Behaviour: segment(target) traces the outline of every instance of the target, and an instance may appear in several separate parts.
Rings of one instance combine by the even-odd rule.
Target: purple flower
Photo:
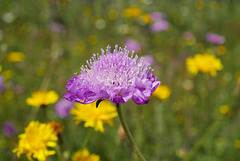
[[[142,56],[144,57],[146,62],[150,64],[148,65],[153,65],[154,63],[154,59],[152,55],[144,55],[146,56]]]
[[[97,100],[103,100],[105,99],[110,100],[114,103],[119,103],[123,104],[131,99],[137,104],[147,104],[149,101],[148,96],[149,98],[159,85],[160,83],[155,75],[152,75],[153,69],[146,63],[144,58],[140,58],[132,52],[130,55],[129,52],[126,48],[119,48],[116,44],[115,49],[111,54],[111,49],[108,45],[105,55],[103,49],[100,54],[94,54],[91,60],[87,62],[88,66],[81,66],[81,74],[77,75],[77,73],[67,82],[66,89],[69,93],[64,94],[63,97],[72,102],[78,102],[84,104],[88,104],[93,102]]]
[[[16,129],[14,125],[10,122],[6,121],[3,125],[3,126],[2,130],[4,135],[8,137],[12,137],[16,132]]]
[[[56,114],[61,118],[67,117],[70,113],[70,110],[74,107],[74,103],[70,102],[69,101],[64,99],[60,99],[56,104],[55,109]]]
[[[151,19],[154,21],[158,21],[165,20],[166,19],[166,15],[164,13],[158,12],[153,12],[149,15],[151,15]]]
[[[206,40],[211,43],[219,45],[223,44],[225,41],[225,37],[218,35],[214,33],[207,33],[206,36]]]
[[[151,30],[151,31],[155,32],[159,32],[167,30],[169,27],[169,23],[167,21],[163,20],[155,22],[150,26]]]
[[[127,40],[126,38],[125,45],[128,49],[128,50],[132,51],[133,49],[135,52],[139,52],[141,50],[141,46],[139,42],[133,39],[128,38]]]
[[[169,24],[167,20],[166,19],[166,15],[164,13],[158,12],[152,12],[151,15],[152,21],[153,19],[153,24],[151,24],[150,28],[152,32],[158,32],[167,30],[169,28]]]
[[[3,80],[4,82],[4,80],[2,76],[0,76],[0,92],[4,90]]]

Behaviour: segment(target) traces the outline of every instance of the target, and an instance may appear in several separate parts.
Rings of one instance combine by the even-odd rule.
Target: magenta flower
[[[169,27],[169,23],[167,21],[163,20],[155,22],[150,26],[151,30],[151,31],[155,32],[159,32],[167,30]]]
[[[1,93],[4,89],[4,85],[3,84],[4,79],[1,75],[0,77],[0,91]]]
[[[169,28],[169,24],[167,20],[166,19],[166,15],[164,13],[158,12],[153,12],[151,13],[151,17],[153,21],[153,22],[150,26],[151,31],[154,32],[159,32],[167,30]]]
[[[64,99],[60,99],[56,104],[55,109],[56,114],[61,118],[65,118],[66,117],[70,114],[70,110],[74,107],[74,103],[70,102],[69,101]]]
[[[81,66],[81,74],[77,75],[77,74],[73,77],[67,82],[66,89],[68,93],[64,94],[63,97],[72,102],[78,102],[84,104],[88,104],[93,102],[97,100],[103,100],[105,99],[110,100],[114,103],[119,103],[123,104],[131,99],[137,104],[146,104],[149,102],[149,98],[159,85],[160,83],[155,75],[152,74],[153,70],[148,63],[146,63],[144,58],[140,58],[132,52],[130,55],[129,52],[126,48],[119,48],[116,44],[115,49],[111,54],[111,49],[108,45],[105,55],[103,50],[101,51],[101,55],[95,53],[90,61],[87,61],[88,66]]]
[[[219,45],[223,44],[225,41],[225,37],[218,35],[214,33],[207,33],[206,36],[206,40],[211,43]]]
[[[3,125],[2,131],[4,135],[8,137],[12,137],[16,132],[16,129],[14,125],[10,122],[6,121]]]
[[[158,12],[153,12],[149,15],[151,15],[151,19],[154,21],[158,21],[165,20],[166,19],[166,15],[164,13]]]
[[[153,65],[154,63],[154,59],[152,55],[144,55],[146,56],[142,56],[144,57],[146,62],[150,64],[148,65]]]
[[[128,49],[128,50],[132,51],[133,49],[135,52],[139,52],[141,50],[141,46],[139,42],[133,39],[128,38],[127,40],[126,38],[125,45]]]

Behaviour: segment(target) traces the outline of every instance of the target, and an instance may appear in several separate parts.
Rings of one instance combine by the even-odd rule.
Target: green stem
[[[60,152],[60,148],[57,144],[56,151],[56,153],[59,159],[59,161],[65,161],[63,156],[62,155],[61,150]]]
[[[82,145],[82,149],[85,148],[90,138],[92,132],[92,128],[89,128],[84,140]]]
[[[134,140],[131,133],[125,120],[123,116],[122,110],[120,104],[118,103],[115,105],[117,106],[117,110],[120,121],[124,130],[131,145],[134,151],[138,157],[140,161],[146,161],[142,154],[141,153]]]

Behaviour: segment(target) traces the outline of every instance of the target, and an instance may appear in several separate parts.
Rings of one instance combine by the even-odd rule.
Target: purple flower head
[[[165,20],[166,19],[166,15],[164,13],[158,12],[153,12],[149,15],[151,15],[151,19],[154,21],[158,21]]]
[[[144,55],[146,56],[142,56],[144,57],[146,62],[150,64],[148,65],[153,65],[154,63],[154,59],[152,55]]]
[[[4,135],[8,137],[12,137],[16,132],[16,128],[15,127],[12,123],[7,121],[7,123],[6,121],[3,125],[2,131]]]
[[[139,42],[133,39],[128,38],[127,40],[126,38],[125,45],[128,49],[128,50],[132,51],[133,49],[135,52],[139,52],[141,50],[141,46]]]
[[[84,104],[88,104],[93,102],[97,100],[103,100],[105,99],[110,100],[114,103],[119,103],[123,104],[131,99],[137,104],[147,104],[149,101],[148,96],[149,98],[159,85],[160,83],[155,75],[152,74],[153,70],[145,60],[144,58],[140,58],[132,52],[130,55],[126,47],[124,49],[120,48],[116,45],[114,50],[111,54],[111,48],[108,46],[105,54],[103,49],[100,54],[94,54],[92,58],[87,62],[88,66],[81,66],[81,74],[77,75],[77,74],[73,77],[67,82],[66,89],[68,93],[64,94],[63,97],[72,102],[78,102]]]
[[[159,32],[167,30],[169,27],[169,23],[165,20],[160,20],[162,21],[157,21],[153,23],[150,27],[151,31],[154,32]]]
[[[60,99],[56,104],[55,109],[56,114],[61,118],[65,118],[66,117],[70,114],[70,110],[74,107],[74,103],[70,102],[69,101],[64,99]]]
[[[206,40],[211,43],[219,45],[223,44],[225,41],[225,37],[223,36],[218,35],[214,33],[207,33],[206,36]]]
[[[3,80],[4,82],[4,80],[2,76],[0,76],[0,92],[4,90]]]

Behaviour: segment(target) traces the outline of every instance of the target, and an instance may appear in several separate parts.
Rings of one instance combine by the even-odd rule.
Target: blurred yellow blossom
[[[127,18],[136,17],[140,17],[142,13],[142,10],[139,8],[135,6],[131,6],[133,7],[126,8],[123,13],[124,17]]]
[[[159,85],[155,92],[153,92],[153,95],[159,99],[164,100],[165,100],[170,96],[171,92],[170,88],[168,86],[164,85]]]
[[[106,124],[113,125],[113,118],[117,116],[116,107],[112,105],[109,101],[105,100],[99,104],[98,108],[96,108],[96,102],[94,102],[90,104],[84,104],[76,103],[74,108],[71,110],[71,114],[76,116],[73,118],[76,120],[76,124],[78,124],[83,121],[85,122],[84,127],[92,127],[97,131],[104,132],[104,129],[103,124]]]
[[[205,5],[203,0],[196,0],[195,3],[195,8],[198,10],[203,10]]]
[[[212,1],[210,4],[210,6],[211,10],[215,11],[219,9],[220,7],[219,2],[215,1]]]
[[[33,92],[31,97],[29,97],[26,99],[26,103],[31,106],[38,107],[54,103],[58,100],[59,97],[57,93],[56,92],[52,90],[48,91],[46,90],[42,90],[44,91],[37,91]]]
[[[236,140],[234,143],[234,147],[238,149],[240,149],[240,140]]]
[[[2,70],[2,66],[0,64],[0,73]]]
[[[194,74],[192,75],[197,75],[199,71],[200,72],[207,74],[205,73],[210,73],[211,76],[215,77],[217,75],[217,71],[220,70],[222,70],[223,67],[220,59],[216,58],[216,56],[211,54],[197,54],[193,57],[188,57],[186,60],[186,67],[188,72]]]
[[[19,136],[20,141],[19,139],[18,146],[12,151],[17,154],[18,158],[23,154],[25,153],[28,159],[31,161],[33,160],[32,157],[39,160],[40,161],[45,161],[48,156],[55,154],[55,150],[48,150],[48,147],[56,147],[57,136],[56,135],[53,129],[49,124],[41,123],[37,121],[31,121],[27,127],[25,129],[24,133],[20,135]]]
[[[91,15],[92,11],[92,7],[91,6],[87,6],[85,7],[84,7],[82,12],[83,12],[84,15]]]
[[[140,18],[145,24],[149,24],[152,23],[151,15],[149,14],[143,14]]]
[[[94,35],[90,35],[88,38],[88,43],[91,45],[95,45],[96,44],[98,40],[96,36]]]
[[[3,76],[5,80],[11,79],[13,76],[14,72],[11,70],[5,70],[2,72],[2,76]]]
[[[118,11],[114,10],[110,10],[108,13],[108,18],[111,20],[115,20],[118,16]]]
[[[220,55],[225,55],[226,54],[226,50],[225,46],[221,45],[217,47],[216,50],[217,54]]]
[[[20,62],[24,60],[24,54],[21,52],[11,52],[9,53],[8,53],[6,57],[6,61],[13,62]]]
[[[222,105],[219,110],[221,114],[225,114],[229,113],[230,108],[229,107],[228,105]]]
[[[84,150],[80,150],[74,153],[74,155],[72,157],[72,161],[100,161],[100,157],[98,155],[94,154],[92,154],[90,155],[89,151],[86,149],[82,149]]]

